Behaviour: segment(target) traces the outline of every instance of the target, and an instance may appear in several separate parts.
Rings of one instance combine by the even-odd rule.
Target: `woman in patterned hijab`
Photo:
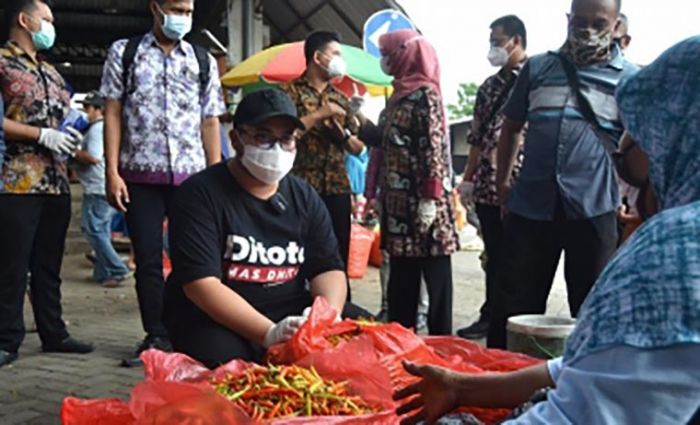
[[[425,281],[430,303],[428,311],[428,330],[431,335],[451,335],[453,290],[451,255],[458,250],[458,241],[451,202],[451,182],[452,174],[446,124],[440,82],[440,69],[436,50],[422,35],[413,30],[399,30],[382,35],[379,40],[382,68],[393,77],[394,91],[379,119],[380,148],[383,158],[380,168],[381,182],[378,202],[381,207],[382,248],[390,255],[390,270],[387,294],[389,320],[397,322],[406,327],[415,327],[422,275]]]
[[[600,277],[583,306],[574,331],[568,340],[565,356],[543,365],[496,377],[459,375],[433,367],[408,365],[408,370],[425,379],[400,393],[401,398],[420,391],[422,403],[412,402],[399,409],[401,413],[423,408],[411,418],[426,417],[429,421],[459,405],[493,407],[511,407],[541,387],[554,386],[547,399],[507,424],[560,423],[636,423],[675,424],[696,423],[700,401],[700,277],[700,35],[675,45],[650,65],[621,85],[617,94],[618,105],[627,130],[641,152],[645,165],[635,180],[650,182],[648,201],[651,217],[625,244]]]

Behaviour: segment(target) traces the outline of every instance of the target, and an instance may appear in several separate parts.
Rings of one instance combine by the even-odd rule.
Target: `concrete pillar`
[[[244,59],[250,56],[254,53],[254,10],[253,0],[242,0],[242,37],[243,35],[242,44],[242,51]]]
[[[239,63],[247,57],[263,49],[264,35],[265,29],[263,25],[263,18],[262,13],[256,13],[256,0],[227,0],[227,16],[229,55],[229,60],[231,64],[235,64]],[[257,9],[261,12],[261,4]]]
[[[242,2],[239,0],[227,0],[227,18],[228,40],[228,49],[229,63],[232,65],[239,63],[243,56],[241,40],[242,38]]]

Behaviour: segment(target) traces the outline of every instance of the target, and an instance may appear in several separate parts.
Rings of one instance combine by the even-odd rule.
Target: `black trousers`
[[[348,262],[351,227],[352,203],[350,194],[341,194],[339,195],[326,195],[321,197],[329,212],[331,219],[335,235],[338,241],[340,255],[346,267]],[[351,302],[351,292],[349,283],[349,279],[346,278],[347,284],[347,301]]]
[[[250,341],[203,315],[196,320],[192,320],[180,326],[171,326],[170,335],[174,350],[186,354],[212,369],[235,359],[262,363],[266,352],[265,348],[259,344]],[[290,315],[301,315],[306,307],[311,306],[311,296],[288,300],[281,308],[266,313],[270,319],[276,322]],[[371,318],[371,314],[365,310],[348,302],[342,312],[342,317],[351,319],[366,318]]]
[[[480,309],[480,320],[488,322],[490,319],[493,306],[493,300],[497,294],[497,278],[499,267],[500,255],[503,232],[503,223],[501,219],[501,211],[499,207],[483,204],[476,204],[476,211],[481,227],[481,231],[484,242],[487,257],[486,270],[486,296],[485,301]]]
[[[408,328],[415,328],[421,281],[421,275],[425,280],[430,302],[428,313],[428,327],[430,335],[452,335],[452,312],[453,290],[451,263],[451,256],[431,257],[404,257],[390,256],[390,274],[388,288],[388,313],[390,321],[399,323]]]
[[[133,247],[136,265],[135,279],[138,302],[144,331],[150,336],[167,337],[167,332],[162,322],[164,287],[164,278],[162,264],[163,238],[163,219],[167,217],[173,194],[177,187],[166,185],[137,184],[129,183],[128,188],[130,199],[126,216],[129,233]]]
[[[510,213],[505,219],[504,236],[499,267],[498,286],[487,342],[488,346],[494,348],[506,348],[506,324],[509,317],[522,314],[545,314],[547,301],[562,251],[565,253],[565,275],[569,307],[572,317],[576,317],[582,304],[598,277],[616,250],[617,238],[617,221],[615,212],[589,219],[577,220],[566,220],[560,207],[554,221],[535,221]]]
[[[61,281],[60,274],[64,252],[66,235],[71,213],[71,200],[69,195],[0,195],[0,351],[17,352],[25,336],[23,313],[24,300],[27,288],[27,273],[31,272],[30,284],[34,315],[40,339],[43,345],[59,343],[68,337],[62,314],[60,285]]]

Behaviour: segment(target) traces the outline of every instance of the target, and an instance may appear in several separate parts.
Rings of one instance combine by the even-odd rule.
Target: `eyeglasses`
[[[270,133],[266,132],[262,132],[250,133],[252,132],[238,130],[239,135],[244,134],[248,136],[254,140],[256,146],[260,147],[261,149],[268,150],[273,148],[275,144],[279,144],[282,149],[286,151],[291,151],[295,150],[298,137],[295,133],[285,135],[280,137],[276,137]]]

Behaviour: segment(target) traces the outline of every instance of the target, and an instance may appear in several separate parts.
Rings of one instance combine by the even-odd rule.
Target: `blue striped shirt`
[[[564,69],[557,55],[551,52],[532,57],[525,65],[504,109],[504,115],[512,121],[528,123],[522,168],[506,205],[509,211],[532,220],[551,221],[554,217],[557,201],[561,200],[566,217],[571,220],[592,218],[614,211],[619,204],[619,194],[611,159],[598,136],[580,111],[575,93],[570,89]],[[578,75],[582,89],[603,126],[617,139],[623,131],[614,95],[618,83],[624,78],[636,72],[638,67],[626,61],[617,48],[610,62],[578,69]]]

